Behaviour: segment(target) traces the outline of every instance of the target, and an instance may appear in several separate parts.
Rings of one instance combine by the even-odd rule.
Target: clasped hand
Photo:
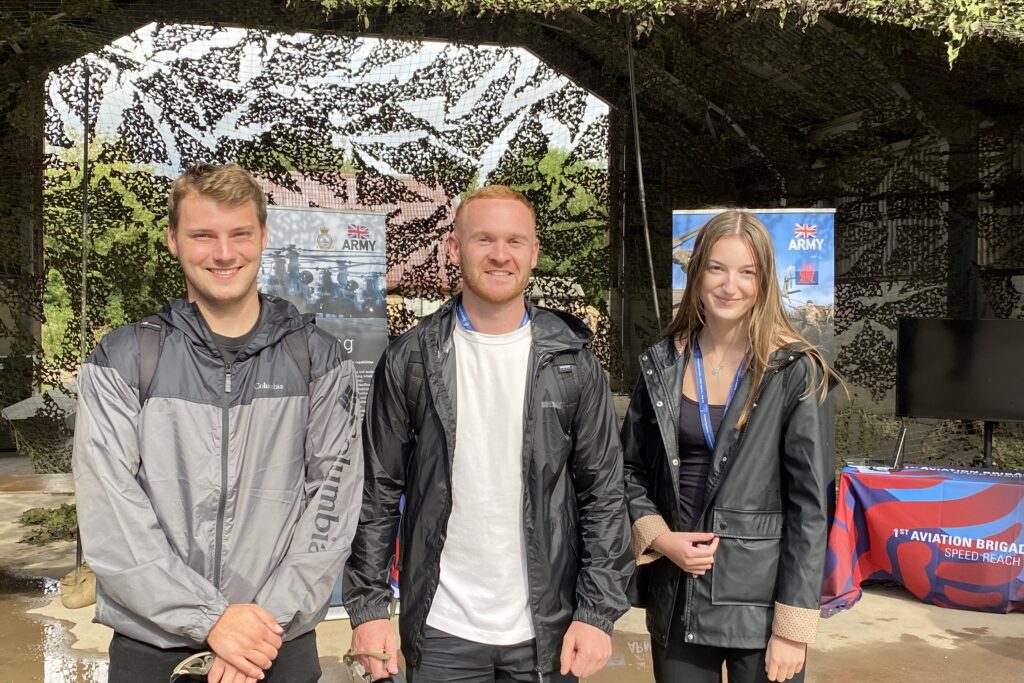
[[[719,543],[719,538],[712,533],[699,532],[668,532],[657,537],[651,544],[652,549],[669,559],[683,570],[696,576],[704,575],[712,566],[714,562],[714,556]]]
[[[250,683],[264,678],[263,671],[271,666],[281,647],[283,630],[270,613],[255,604],[231,604],[223,613],[208,634],[207,641],[216,658],[207,677],[208,683]]]

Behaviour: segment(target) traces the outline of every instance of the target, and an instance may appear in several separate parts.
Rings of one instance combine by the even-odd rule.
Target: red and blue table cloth
[[[924,602],[944,607],[991,612],[1024,611],[1024,472],[1006,472],[920,467],[911,466],[897,472],[860,467],[846,467],[841,474],[835,517],[830,533],[822,602],[822,616],[826,617],[854,605],[861,596],[860,584],[867,580],[895,580]]]

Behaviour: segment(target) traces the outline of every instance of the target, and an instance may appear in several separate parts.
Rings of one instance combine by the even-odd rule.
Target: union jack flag
[[[799,224],[795,224],[795,236],[799,238],[817,238],[817,225]]]
[[[353,224],[348,224],[347,231],[348,238],[355,239],[369,239],[369,230],[364,226]]]

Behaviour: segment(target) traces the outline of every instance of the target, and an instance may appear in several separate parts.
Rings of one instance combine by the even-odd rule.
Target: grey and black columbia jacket
[[[611,633],[615,621],[629,608],[624,591],[633,567],[624,489],[622,456],[609,389],[599,362],[587,346],[594,335],[570,314],[528,306],[533,332],[523,412],[523,453],[524,519],[530,612],[533,620],[540,674],[557,668],[562,639],[572,620],[580,621]],[[441,556],[452,506],[451,478],[456,436],[456,368],[452,335],[456,319],[454,298],[390,345],[377,367],[368,402],[364,428],[366,476],[362,516],[345,576],[344,602],[353,626],[388,616],[391,591],[387,580],[399,518],[399,498],[406,496],[399,557],[402,609],[400,623],[402,647],[410,666],[418,666],[424,625],[438,586]],[[566,374],[578,385],[578,406],[566,406]],[[409,381],[419,361],[421,381]]]
[[[232,364],[225,364],[197,307],[182,299],[166,305],[159,315],[167,331],[145,405],[139,405],[139,344],[135,325],[109,332],[82,365],[78,382],[79,395],[73,461],[79,521],[85,555],[98,578],[96,620],[122,634],[161,647],[199,646],[229,603],[255,603],[269,611],[284,628],[286,641],[311,630],[324,616],[331,591],[348,556],[358,516],[363,475],[354,367],[334,338],[320,330],[282,299],[262,295],[258,329]],[[308,338],[310,383],[281,340],[297,329]]]

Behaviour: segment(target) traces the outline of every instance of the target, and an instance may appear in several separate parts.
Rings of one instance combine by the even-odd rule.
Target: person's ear
[[[167,233],[167,244],[169,252],[176,258],[178,257],[178,249],[176,231],[174,227],[168,224]]]
[[[447,237],[447,251],[450,263],[461,266],[460,244],[455,233],[454,229]]]

